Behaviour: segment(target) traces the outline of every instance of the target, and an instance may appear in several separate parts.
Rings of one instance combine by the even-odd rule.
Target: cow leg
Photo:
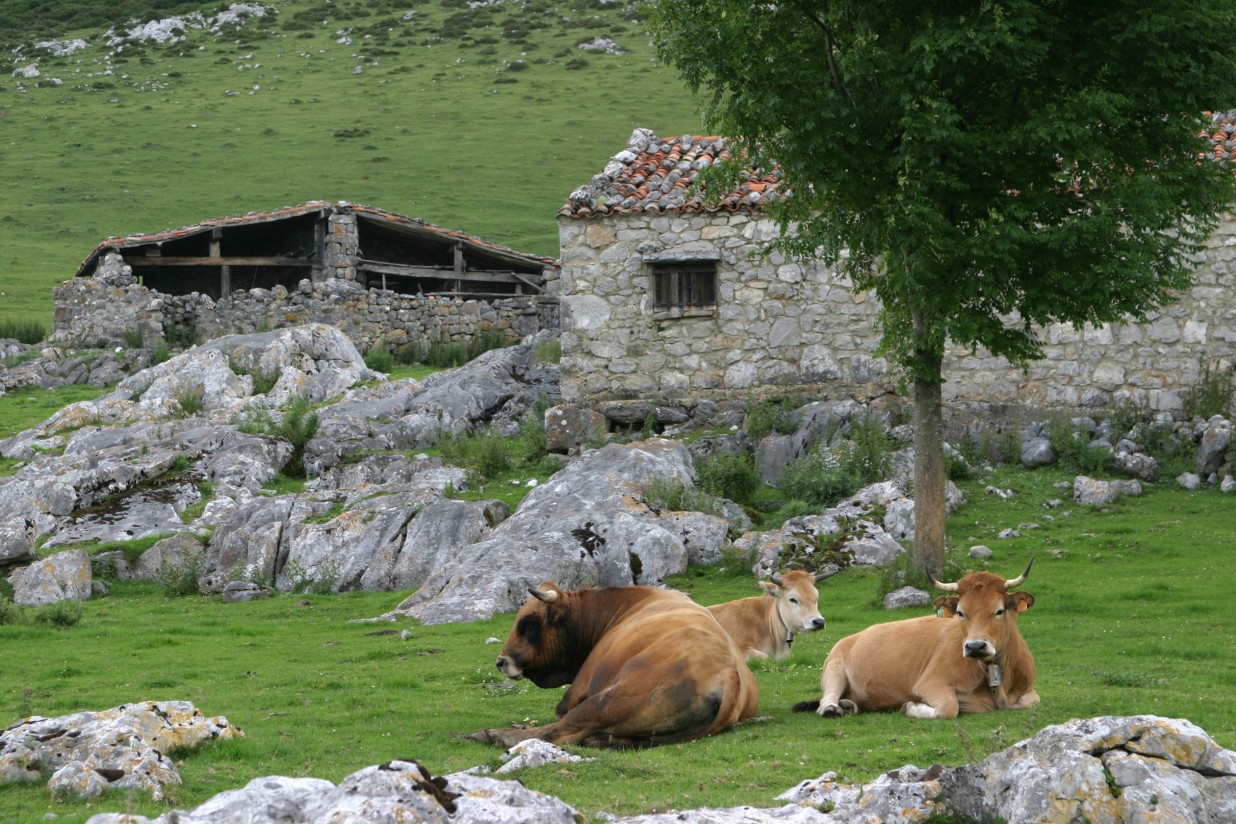
[[[503,747],[507,749],[522,741],[535,738],[550,740],[547,736],[557,724],[552,724],[541,727],[519,727],[488,729],[484,729],[466,737],[480,743]]]
[[[858,713],[858,706],[852,701],[842,697],[848,690],[848,677],[843,659],[830,655],[826,660],[822,671],[821,682],[822,695],[817,712],[821,717],[836,717]]]
[[[923,700],[919,702],[909,701],[902,705],[902,712],[909,717],[916,718],[928,718],[955,719],[959,712],[959,703],[954,688],[946,684],[915,684],[914,692]]]
[[[1040,702],[1040,698],[1034,690],[1030,690],[1020,696],[1016,702],[1009,706],[1013,709],[1030,709],[1038,706]]]

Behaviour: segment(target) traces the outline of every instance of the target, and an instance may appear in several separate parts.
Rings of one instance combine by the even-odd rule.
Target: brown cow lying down
[[[765,595],[739,599],[709,606],[709,610],[730,635],[747,658],[789,657],[795,635],[822,629],[827,623],[818,608],[819,596],[816,584],[833,573],[814,574],[806,571],[790,571],[782,575],[774,573],[768,581],[760,581],[759,586],[765,590]]]
[[[916,718],[956,718],[959,712],[982,712],[1006,708],[1025,709],[1038,705],[1040,698],[1034,690],[1035,668],[1033,658],[1017,627],[1016,616],[1035,603],[1030,592],[1008,592],[1026,579],[1033,559],[1019,578],[1006,580],[986,572],[972,572],[953,584],[932,580],[939,589],[956,594],[935,599],[940,615],[881,623],[838,641],[825,660],[821,677],[822,699],[795,704],[794,711],[815,711],[822,716],[838,716],[863,711],[899,710]]]
[[[758,706],[758,687],[744,657],[709,612],[679,592],[643,586],[565,591],[552,582],[543,582],[518,612],[513,628],[497,660],[497,667],[510,679],[526,677],[542,689],[571,684],[556,708],[557,722],[540,727],[481,730],[472,739],[508,747],[531,737],[558,743],[611,747],[649,746],[686,741],[718,733],[755,714]]]

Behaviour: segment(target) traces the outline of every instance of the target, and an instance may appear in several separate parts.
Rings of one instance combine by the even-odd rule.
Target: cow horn
[[[776,572],[773,572],[770,577],[770,581],[774,584],[778,586],[783,586],[783,580],[780,574]]]
[[[1013,579],[1006,580],[1006,589],[1011,589],[1020,585],[1025,581],[1029,573],[1034,560],[1032,556],[1027,566],[1021,575]]]
[[[817,583],[838,573],[840,570],[839,568],[834,570],[826,572],[817,572],[814,576],[814,581]]]
[[[540,590],[530,587],[529,590],[530,594],[537,599],[546,603],[552,603],[556,601],[559,593],[555,590]]]
[[[929,569],[925,569],[926,574],[936,588],[942,591],[953,592],[958,591],[958,584],[955,582],[947,583],[937,580],[931,573]]]

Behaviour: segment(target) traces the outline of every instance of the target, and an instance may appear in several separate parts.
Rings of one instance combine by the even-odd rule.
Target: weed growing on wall
[[[155,573],[155,580],[160,589],[166,597],[180,597],[198,594],[198,581],[205,572],[206,560],[205,554],[199,550],[184,554],[178,563],[163,563]]]
[[[1218,364],[1213,365],[1208,361],[1202,361],[1201,366],[1201,377],[1198,383],[1186,391],[1182,398],[1184,414],[1189,417],[1207,419],[1216,415],[1227,416],[1231,413],[1236,367],[1230,365],[1225,368]]]

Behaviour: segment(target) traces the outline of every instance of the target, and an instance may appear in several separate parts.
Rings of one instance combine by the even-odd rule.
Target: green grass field
[[[223,36],[194,30],[179,44],[131,46],[111,58],[96,29],[65,34],[85,38],[91,47],[64,57],[40,56],[38,80],[12,79],[4,59],[0,65],[0,122],[4,143],[0,213],[7,233],[0,282],[0,320],[35,318],[51,325],[51,294],[105,237],[176,228],[208,219],[320,200],[348,200],[419,218],[525,252],[558,256],[556,212],[571,191],[598,173],[638,126],[666,135],[701,131],[698,105],[673,73],[657,63],[631,3],[605,4],[574,0],[521,3],[518,12],[500,5],[471,10],[456,0],[345,2],[274,0],[280,13]],[[585,52],[577,43],[608,36],[627,51],[620,55]]]
[[[852,782],[907,764],[966,764],[1068,718],[1147,713],[1192,719],[1228,748],[1236,747],[1236,610],[1227,592],[1236,541],[1236,496],[1163,488],[1095,512],[1067,505],[1048,512],[1043,502],[1069,495],[1052,484],[1069,478],[1065,473],[1008,471],[964,485],[970,502],[949,520],[950,556],[961,563],[970,544],[985,543],[997,552],[991,570],[1010,577],[1037,558],[1025,587],[1038,601],[1018,622],[1037,660],[1039,709],[964,716],[955,721],[912,720],[896,714],[864,714],[835,721],[789,711],[798,700],[817,698],[820,664],[833,641],[876,622],[907,616],[876,609],[881,573],[853,570],[821,583],[824,631],[797,639],[791,659],[754,666],[762,694],[760,718],[721,735],[693,743],[633,752],[580,751],[594,762],[526,771],[518,776],[527,786],[565,799],[592,820],[600,812],[624,814],[702,806],[777,806],[776,794],[831,769]],[[549,721],[560,692],[504,682],[493,664],[498,647],[485,639],[507,636],[511,615],[471,624],[431,626],[352,623],[388,610],[407,593],[290,596],[231,606],[205,597],[165,598],[154,585],[119,584],[110,598],[85,602],[80,624],[59,630],[42,623],[0,626],[5,665],[0,670],[0,725],[30,714],[50,716],[150,699],[191,699],[206,715],[224,715],[247,732],[247,738],[176,756],[185,785],[172,789],[170,806],[184,809],[263,774],[309,775],[337,781],[354,770],[393,758],[417,758],[437,775],[476,765],[498,766],[500,751],[458,737],[483,727]],[[64,822],[81,821],[96,812],[129,809],[153,816],[169,809],[132,793],[91,801],[53,801],[40,785],[0,786],[0,821],[34,822],[50,811]],[[704,604],[754,594],[754,582],[744,564],[694,570],[671,581]],[[982,492],[987,483],[1018,491],[1008,502]],[[1000,529],[1039,522],[1016,539],[997,539]]]

